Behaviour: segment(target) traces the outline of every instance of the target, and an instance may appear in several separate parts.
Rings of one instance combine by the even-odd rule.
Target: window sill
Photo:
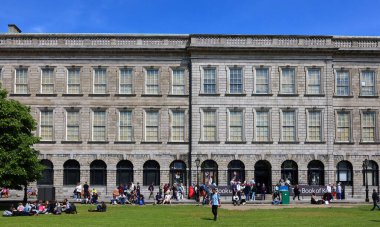
[[[334,144],[337,145],[353,145],[356,143],[352,142],[340,142],[334,141]]]
[[[219,93],[209,94],[204,93],[200,93],[199,96],[220,96],[220,94]]]
[[[111,95],[109,94],[90,94],[87,96],[92,97],[108,97]]]
[[[239,97],[248,95],[245,93],[239,93],[235,94],[231,93],[226,93],[225,96],[234,96]]]
[[[352,98],[355,96],[351,95],[343,96],[341,95],[333,95],[333,98]]]
[[[198,141],[198,144],[220,144],[220,141]]]
[[[253,141],[250,143],[255,144],[273,144],[273,141]]]
[[[162,142],[158,141],[143,141],[139,144],[162,144]]]
[[[83,143],[83,141],[61,141],[61,144],[79,144]]]
[[[85,95],[81,94],[68,94],[66,93],[61,95],[63,96],[66,97],[64,96],[69,97],[82,97]]]
[[[278,144],[298,144],[301,142],[297,141],[279,141]]]
[[[114,144],[136,144],[136,142],[134,141],[114,141]]]
[[[40,144],[56,144],[56,141],[39,141]]]
[[[107,144],[110,142],[108,141],[89,141],[86,143],[91,144]]]
[[[358,98],[379,98],[379,96],[377,95],[370,96],[368,95],[359,95]]]
[[[115,97],[134,97],[137,95],[135,94],[114,94]]]
[[[248,142],[246,141],[225,141],[225,144],[245,144]]]
[[[189,97],[189,95],[187,94],[178,95],[174,94],[168,94],[168,97]]]
[[[326,144],[326,141],[305,141],[304,144]]]
[[[30,92],[29,94],[22,94],[12,93],[8,95],[11,96],[18,96],[22,97],[23,96],[27,97],[31,96]]]
[[[36,94],[36,96],[45,97],[57,97],[57,94],[53,93],[55,94],[46,94],[38,93],[40,94]]]
[[[182,141],[183,142],[169,141],[171,142],[167,142],[167,144],[174,144],[179,145],[184,144],[188,144],[188,142]]]
[[[360,145],[376,145],[380,144],[380,142],[378,141],[374,141],[376,142],[359,142]]]
[[[273,96],[273,94],[271,93],[252,93],[251,96]]]
[[[325,97],[325,94],[304,94],[304,97]]]
[[[162,94],[141,94],[141,97],[162,97]]]
[[[276,96],[281,97],[296,97],[300,95],[298,94],[286,94],[280,93]]]

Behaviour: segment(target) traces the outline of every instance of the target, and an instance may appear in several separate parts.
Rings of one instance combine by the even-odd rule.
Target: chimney
[[[12,24],[8,24],[8,33],[13,33],[13,34],[17,33],[21,33],[21,30],[16,26],[18,25]]]

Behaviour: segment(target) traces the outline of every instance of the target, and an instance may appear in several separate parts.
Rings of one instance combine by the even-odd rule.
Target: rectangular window
[[[107,92],[107,80],[106,69],[102,68],[95,68],[94,71],[94,77],[93,86],[94,84],[93,93],[96,94],[106,94]]]
[[[15,74],[15,94],[28,94],[28,81],[27,68],[17,68]]]
[[[208,111],[208,110],[203,112],[203,140],[206,141],[216,141],[217,137],[216,118],[216,111]]]
[[[281,93],[284,94],[294,94],[296,93],[295,86],[295,69],[293,68],[282,68],[281,70],[282,72],[281,77],[282,75],[281,82]]]
[[[156,142],[159,141],[159,112],[157,111],[146,111],[145,128],[145,140],[148,141]]]
[[[255,83],[256,87],[255,92],[258,94],[268,94],[269,92],[269,69],[267,68],[256,68],[256,74]]]
[[[230,111],[229,114],[229,141],[243,141],[243,112],[241,111]]]
[[[341,96],[349,96],[350,94],[350,81],[349,72],[347,71],[337,71],[336,74],[336,95]]]
[[[256,125],[255,123],[256,131],[255,133],[256,137],[256,141],[269,141],[269,111],[257,111],[256,114]]]
[[[307,134],[308,138],[308,141],[316,142],[320,142],[321,140],[321,111],[309,111],[308,114],[308,130]]]
[[[150,94],[157,95],[159,94],[159,70],[157,69],[147,69],[146,72],[146,94]]]
[[[321,70],[319,69],[310,69],[310,67],[307,71],[307,94],[321,94]]]
[[[351,140],[351,116],[350,112],[345,112],[341,111],[343,112],[337,112],[336,135],[336,141],[339,142],[350,142]]]
[[[216,69],[214,68],[206,68],[204,69],[203,86],[203,92],[206,94],[216,94]]]
[[[120,69],[119,80],[119,94],[132,94],[133,92],[133,70],[131,69],[125,68],[127,69]]]
[[[185,137],[185,113],[182,111],[173,111],[172,113],[171,132],[171,140],[174,141],[178,141],[183,142]]]
[[[133,136],[132,119],[132,111],[130,110],[126,110],[128,111],[120,111],[119,114],[119,141],[132,141]]]
[[[282,114],[282,141],[288,142],[292,142],[296,141],[296,115],[295,111],[283,111]]]
[[[243,70],[240,68],[230,68],[229,85],[229,90],[231,94],[239,94],[243,93]]]
[[[41,93],[44,94],[53,94],[54,92],[54,69],[50,68],[44,68],[43,70],[42,68],[41,79]]]
[[[80,116],[79,111],[67,111],[66,116],[67,117],[66,122],[66,140],[69,141],[79,141],[80,139]]]
[[[374,112],[367,111],[362,113],[362,141],[365,142],[375,142],[376,140],[375,131],[376,133],[376,113]]]
[[[106,141],[106,111],[94,111],[93,114],[93,121],[92,140],[95,141]]]
[[[172,94],[177,95],[185,95],[185,71],[181,69],[173,69],[172,74]]]
[[[40,136],[42,141],[52,141],[53,139],[53,111],[51,110],[44,110],[40,112]]]
[[[70,94],[80,94],[81,90],[80,81],[80,68],[69,68],[67,73],[67,93]]]
[[[364,96],[374,96],[375,94],[375,73],[374,71],[366,70],[361,72],[361,79],[360,77],[361,85],[361,95]]]

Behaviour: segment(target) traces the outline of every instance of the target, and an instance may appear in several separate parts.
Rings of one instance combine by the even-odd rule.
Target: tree
[[[40,162],[38,158],[39,152],[31,146],[39,142],[39,138],[33,135],[33,130],[35,130],[37,124],[30,114],[30,108],[15,100],[7,99],[7,92],[2,88],[0,83],[0,186],[19,190],[24,189],[24,202],[27,202],[27,187],[29,183],[38,180],[41,176],[41,174],[45,167]]]

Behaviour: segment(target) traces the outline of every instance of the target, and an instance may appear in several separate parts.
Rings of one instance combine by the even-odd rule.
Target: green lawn
[[[90,206],[78,206],[78,215],[72,215],[63,214],[58,216],[52,215],[44,215],[28,217],[0,217],[0,226],[59,226],[63,227],[70,226],[74,227],[81,226],[177,226],[214,226],[212,225],[230,226],[305,226],[380,226],[380,211],[369,211],[370,206],[361,206],[350,208],[330,208],[326,207],[306,208],[268,209],[238,210],[233,210],[219,209],[219,219],[215,223],[212,219],[211,208],[192,205],[185,205],[159,206],[147,205],[142,207],[138,206],[109,206],[106,213],[91,213],[87,211]]]

